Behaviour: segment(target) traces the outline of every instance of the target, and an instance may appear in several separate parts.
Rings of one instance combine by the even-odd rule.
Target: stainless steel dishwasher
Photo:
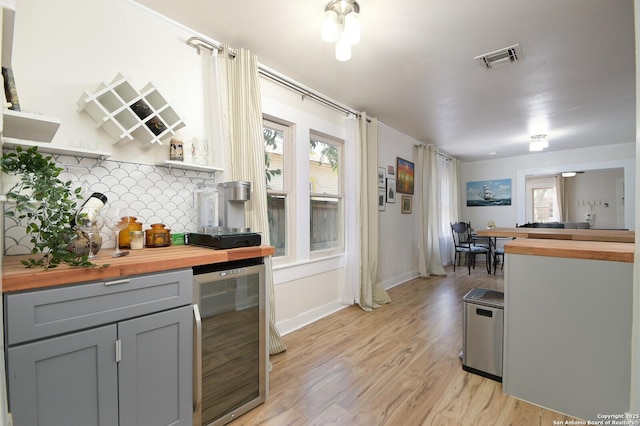
[[[265,287],[265,269],[262,258],[193,267],[194,328],[194,426],[224,425],[265,401],[268,390],[267,364],[268,360],[267,332],[268,322],[268,300]]]
[[[467,293],[463,298],[464,305],[463,314],[463,354],[462,361],[464,370],[498,381],[502,382],[503,347],[504,309],[504,292],[480,288],[475,288]]]

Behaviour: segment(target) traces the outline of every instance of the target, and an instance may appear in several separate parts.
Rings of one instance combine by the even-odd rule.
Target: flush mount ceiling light
[[[575,177],[577,173],[575,172],[564,172],[560,175],[562,175],[562,177],[567,178],[571,177]]]
[[[359,17],[360,9],[359,4],[354,0],[333,0],[328,3],[325,8],[325,15],[322,27],[322,40],[330,43],[335,42],[335,52],[337,61],[348,61],[351,57],[351,46],[357,44],[360,40],[360,30],[361,26]]]
[[[535,135],[531,136],[531,141],[529,145],[529,151],[534,152],[542,151],[543,149],[548,148],[548,142],[546,138],[547,134],[537,134],[539,135]]]

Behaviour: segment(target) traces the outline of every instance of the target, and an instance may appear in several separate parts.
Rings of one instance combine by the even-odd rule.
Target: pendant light
[[[360,42],[361,27],[359,14],[360,10],[359,4],[354,0],[333,0],[325,6],[325,15],[322,27],[321,35],[323,41],[332,43],[335,42],[335,53],[337,61],[348,61],[351,57],[351,46]]]

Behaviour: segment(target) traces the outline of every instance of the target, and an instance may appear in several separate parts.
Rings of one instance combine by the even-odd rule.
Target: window
[[[553,222],[558,220],[556,191],[555,187],[547,187],[543,188],[534,188],[532,196],[533,202],[533,221],[541,223]]]
[[[536,222],[540,223],[557,222],[562,220],[562,213],[560,196],[562,192],[558,185],[559,183],[557,175],[549,176],[527,177],[525,184],[526,191],[525,194],[526,199],[525,201],[526,211],[525,218],[527,222]]]
[[[289,165],[292,156],[290,152],[291,145],[291,128],[287,125],[264,119],[263,124],[263,131],[265,151],[265,158],[267,189],[267,197],[270,238],[269,244],[275,247],[274,263],[281,263],[291,254],[291,236],[293,232],[287,225],[294,226],[292,207],[293,203],[290,190],[293,171],[293,167]]]
[[[312,132],[310,137],[309,156],[310,206],[310,252],[331,252],[344,250],[343,226],[343,201],[344,195],[342,173],[342,156],[343,141]]]

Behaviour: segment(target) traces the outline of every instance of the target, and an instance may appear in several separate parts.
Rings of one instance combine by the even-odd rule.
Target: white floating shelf
[[[192,164],[184,163],[184,162],[168,160],[165,160],[160,162],[155,163],[156,166],[181,169],[194,171],[211,172],[221,172],[224,170],[217,167]]]
[[[5,137],[44,143],[50,143],[57,132],[60,125],[60,120],[58,119],[37,114],[11,110],[9,109],[3,109],[3,120],[4,126],[3,133]]]
[[[16,139],[8,138],[4,137],[3,148],[15,149],[18,145],[27,148],[37,146],[39,152],[48,154],[59,155],[79,156],[80,157],[86,158],[105,159],[111,156],[110,152],[99,151],[69,148],[64,148],[47,145],[42,145],[38,143]]]

